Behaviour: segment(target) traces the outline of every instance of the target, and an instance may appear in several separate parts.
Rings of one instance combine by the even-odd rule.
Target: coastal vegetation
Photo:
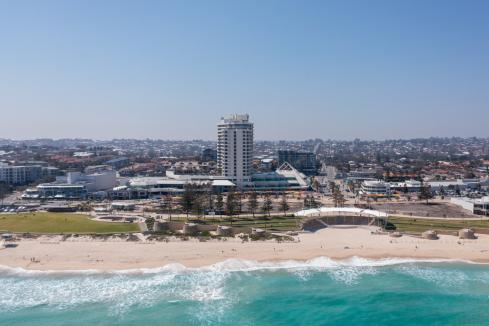
[[[221,217],[217,216],[206,216],[205,219],[189,219],[188,221],[203,224],[214,224],[238,227],[248,227],[259,228],[271,231],[286,231],[297,230],[300,224],[301,218],[296,217],[292,214],[288,214],[284,216],[273,215],[271,216],[263,215],[247,216],[249,215],[231,216],[225,216]],[[178,221],[176,220],[187,221],[188,218],[182,217],[175,217],[171,220]]]

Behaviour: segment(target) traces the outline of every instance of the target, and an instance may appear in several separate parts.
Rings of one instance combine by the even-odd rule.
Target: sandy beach
[[[324,256],[335,259],[342,259],[354,256],[369,258],[433,258],[467,260],[478,262],[489,262],[489,235],[480,235],[476,240],[461,240],[454,236],[441,235],[439,240],[428,240],[407,236],[392,238],[387,235],[371,234],[371,230],[363,228],[340,229],[330,228],[311,233],[303,233],[295,237],[296,242],[256,241],[244,242],[238,238],[231,238],[227,240],[211,240],[204,242],[194,239],[184,241],[175,239],[168,242],[110,240],[106,241],[83,238],[63,240],[60,236],[46,236],[35,239],[24,239],[19,241],[17,248],[0,249],[0,265],[35,270],[85,270],[94,269],[103,271],[161,267],[173,263],[178,263],[188,267],[197,267],[206,266],[229,259],[239,259],[261,261],[295,260],[302,261]]]

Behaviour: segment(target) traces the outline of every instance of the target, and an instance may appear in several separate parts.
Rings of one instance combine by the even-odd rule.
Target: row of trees
[[[335,207],[340,207],[344,205],[346,201],[342,192],[339,187],[335,182],[330,182],[329,185],[333,199]],[[307,196],[304,200],[304,208],[316,208],[320,206],[315,200],[312,196]],[[319,192],[321,187],[319,181],[315,178],[314,178],[311,186],[314,191]],[[350,191],[354,192],[354,187],[353,190],[350,186]]]
[[[306,195],[304,199],[304,209],[308,209],[317,208],[321,206],[321,203],[316,200],[314,196],[310,195]]]
[[[169,215],[170,219],[172,214],[177,207],[188,216],[192,213],[198,216],[204,215],[208,212],[213,212],[222,215],[234,216],[240,214],[245,210],[253,214],[253,218],[258,211],[269,216],[275,207],[270,194],[265,194],[261,203],[258,199],[258,194],[254,191],[247,194],[231,191],[224,197],[221,193],[216,194],[209,190],[209,187],[190,184],[186,186],[184,191],[180,198],[175,202],[173,197],[169,195],[164,198],[162,205]],[[287,198],[287,194],[283,193],[277,208],[286,215],[290,208]]]

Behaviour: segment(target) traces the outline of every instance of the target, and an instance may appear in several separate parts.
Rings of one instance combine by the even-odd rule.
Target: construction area
[[[476,218],[481,216],[472,214],[472,213],[453,204],[443,202],[431,202],[427,204],[422,202],[410,202],[396,203],[391,203],[373,204],[371,209],[379,210],[391,215],[421,217],[430,217],[453,218]]]

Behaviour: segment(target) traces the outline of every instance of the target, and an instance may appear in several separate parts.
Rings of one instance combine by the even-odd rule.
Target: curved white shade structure
[[[374,210],[357,208],[355,207],[320,207],[322,208],[302,210],[293,214],[297,217],[312,217],[335,216],[356,216],[375,217],[379,218],[388,217],[388,214],[384,212]]]

